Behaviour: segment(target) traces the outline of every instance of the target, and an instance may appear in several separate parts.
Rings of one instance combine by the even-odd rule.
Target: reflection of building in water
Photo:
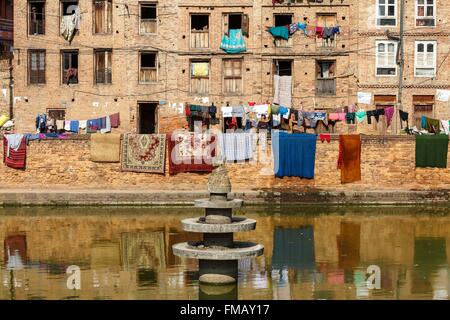
[[[360,263],[360,224],[344,221],[340,225],[340,233],[337,239],[337,244],[339,255],[339,267],[347,271],[351,272],[353,268],[358,267]],[[348,283],[353,281],[352,278]]]
[[[23,234],[17,234],[15,235],[11,235],[7,236],[4,240],[4,261],[6,261],[6,265],[7,269],[19,270],[24,268],[24,266],[27,262],[27,249],[26,236]]]

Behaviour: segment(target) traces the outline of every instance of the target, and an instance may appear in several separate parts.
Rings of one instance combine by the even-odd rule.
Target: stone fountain
[[[256,226],[256,220],[240,217],[233,217],[232,213],[233,209],[242,207],[243,200],[237,199],[230,200],[227,195],[231,190],[231,184],[225,167],[221,164],[210,176],[208,182],[209,199],[195,200],[195,206],[205,209],[205,217],[186,219],[182,220],[182,226],[185,231],[199,233],[203,233],[203,241],[181,243],[173,245],[173,254],[180,257],[199,259],[199,280],[201,284],[214,285],[229,285],[237,282],[238,276],[238,260],[250,257],[255,257],[263,254],[264,246],[250,242],[234,241],[232,233],[253,230]]]

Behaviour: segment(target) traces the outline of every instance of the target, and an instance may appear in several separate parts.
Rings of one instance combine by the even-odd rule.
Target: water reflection
[[[265,247],[264,256],[239,261],[239,282],[237,286],[221,287],[200,285],[198,281],[198,262],[190,259],[181,259],[173,255],[171,248],[174,243],[199,240],[201,235],[182,232],[180,218],[197,216],[202,213],[192,208],[15,208],[1,209],[0,234],[3,244],[0,248],[0,299],[448,299],[450,247],[450,216],[438,209],[388,208],[346,208],[344,214],[341,207],[281,208],[274,213],[266,208],[244,208],[248,217],[258,220],[256,231],[236,234],[236,239],[262,243]],[[80,290],[68,289],[66,269],[73,264],[80,267]],[[369,266],[379,266],[379,288],[370,289]]]

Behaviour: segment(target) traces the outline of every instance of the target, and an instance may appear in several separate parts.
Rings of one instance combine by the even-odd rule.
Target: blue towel
[[[80,132],[79,131],[79,121],[77,120],[71,120],[70,123],[70,131],[76,133]]]
[[[277,130],[272,133],[272,143],[274,159],[274,171],[276,177],[294,176],[311,179],[314,179],[315,158],[317,135],[313,134],[291,134]]]
[[[287,40],[289,39],[289,28],[288,28],[284,26],[279,26],[281,27],[272,27],[268,30],[272,35],[273,37],[277,38],[281,38]]]
[[[306,30],[307,24],[305,23],[298,23],[298,28],[303,31],[304,35],[306,35]]]
[[[220,48],[229,54],[241,53],[246,51],[246,47],[241,29],[230,29],[229,32],[229,36],[225,35],[223,36]]]
[[[279,109],[279,114],[283,115],[282,116],[286,115],[289,111],[289,109],[285,107],[280,106]]]

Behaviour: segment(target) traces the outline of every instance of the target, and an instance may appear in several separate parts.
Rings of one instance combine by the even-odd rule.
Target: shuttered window
[[[94,50],[95,56],[95,83],[100,84],[112,84],[112,49],[106,50]]]
[[[415,45],[416,49],[415,56],[415,77],[431,77],[435,76],[436,70],[436,53],[437,45],[435,41],[416,41]]]
[[[29,83],[32,84],[45,84],[46,81],[45,76],[45,57],[46,53],[45,50],[30,50],[29,53]]]
[[[397,43],[393,41],[376,41],[376,76],[395,76],[397,67],[396,63]]]
[[[94,34],[107,34],[112,32],[112,0],[93,0],[93,10]]]
[[[209,94],[209,84],[210,80],[209,69],[210,64],[209,61],[192,61],[191,63],[190,93],[197,94]]]
[[[223,62],[223,80],[224,86],[223,90],[225,94],[235,94],[242,93],[242,73],[243,59],[224,59]]]

